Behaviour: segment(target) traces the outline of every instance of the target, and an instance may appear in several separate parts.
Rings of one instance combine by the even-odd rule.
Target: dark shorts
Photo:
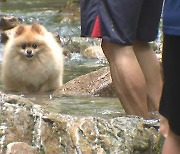
[[[157,35],[159,22],[161,13],[162,4],[162,0],[81,0],[81,36],[86,37],[99,37],[106,41],[121,44],[129,44],[129,45],[133,44],[134,40],[139,40],[149,42],[155,40]]]
[[[179,90],[180,86],[180,36],[178,36],[164,35],[163,57],[163,65],[164,81],[164,85],[161,99],[160,106],[160,110],[159,108],[160,114],[161,114],[168,119],[169,123],[171,129],[175,134],[180,135],[180,94]]]

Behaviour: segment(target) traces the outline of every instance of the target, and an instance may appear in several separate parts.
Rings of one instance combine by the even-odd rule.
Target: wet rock
[[[0,38],[0,43],[6,43],[9,38],[7,34],[4,32],[2,32]]]
[[[82,55],[86,58],[90,59],[94,58],[101,59],[105,59],[105,56],[101,47],[102,46],[91,46],[87,48],[83,51],[82,50]]]
[[[9,38],[14,32],[14,28],[7,30],[1,32],[1,41],[0,39],[1,43],[6,43]]]
[[[1,127],[4,134],[1,136],[5,136],[4,142],[9,143],[16,141],[19,142],[25,142],[29,144],[31,143],[32,136],[33,134],[32,133],[34,122],[31,115],[26,111],[31,109],[33,104],[30,102],[26,100],[20,99],[22,97],[18,96],[6,97],[6,96],[2,94],[1,96],[1,100],[4,101],[3,108],[2,106],[2,102],[0,102],[1,104],[0,108],[1,123]],[[8,124],[8,129],[5,128],[7,128],[6,124]],[[9,104],[10,102],[10,106]]]
[[[1,34],[0,38],[0,42],[2,43],[6,43],[10,36],[13,32],[13,28],[20,24],[20,22],[18,18],[13,16],[0,16],[0,36]]]
[[[63,24],[67,24],[72,22],[73,21],[72,16],[67,16],[63,18],[60,23]]]
[[[33,147],[38,148],[38,153],[54,154],[75,154],[79,153],[84,154],[107,154],[111,153],[126,154],[160,154],[161,144],[161,137],[154,127],[152,122],[150,125],[147,121],[137,117],[130,116],[126,116],[118,117],[110,119],[104,119],[96,117],[78,117],[48,112],[48,110],[42,106],[37,105],[19,96],[11,95],[6,95],[1,93],[0,98],[0,107],[1,121],[0,126],[5,126],[3,133],[0,137],[0,152],[2,153],[7,151],[7,144],[15,142],[23,142],[29,145],[33,145],[34,146],[29,148],[33,148]],[[24,147],[24,144],[17,145],[14,147]]]
[[[11,143],[7,145],[7,149],[6,154],[37,154],[37,148],[35,147],[33,147],[27,144],[28,143],[20,142],[15,142]]]
[[[67,50],[69,50],[70,53],[83,53],[84,50],[90,46],[93,46],[100,45],[101,41],[101,39],[86,38],[80,37],[75,37],[65,38],[61,37],[60,40],[63,47]]]
[[[74,1],[68,1],[65,7],[60,9],[59,13],[60,12],[63,12],[63,14],[69,14],[69,18],[70,17],[69,19],[72,21],[73,20],[80,20],[80,4]]]
[[[84,95],[101,96],[113,96],[115,95],[115,91],[113,86],[111,77],[109,67],[105,67],[98,70],[76,78],[72,80],[71,80],[62,86],[56,93],[58,95]]]
[[[13,16],[3,16],[5,17],[0,17],[0,30],[7,30],[15,27],[20,24],[20,22],[18,18]]]

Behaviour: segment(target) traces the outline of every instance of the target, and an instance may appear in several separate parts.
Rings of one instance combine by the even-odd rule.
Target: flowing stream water
[[[73,20],[69,21],[64,19],[69,18],[73,16],[73,14],[60,11],[63,7],[64,8],[67,0],[51,0],[53,1],[45,0],[16,0],[10,1],[12,0],[8,0],[5,2],[0,2],[0,16],[15,16],[19,18],[22,23],[30,24],[36,22],[43,24],[49,31],[58,33],[60,36],[65,38],[78,37],[80,36],[80,20]],[[78,96],[74,97],[65,97],[53,98],[53,99],[46,95],[32,95],[30,96],[24,96],[29,99],[35,103],[42,105],[48,108],[49,111],[53,112],[73,115],[78,116],[98,116],[106,118],[114,117],[125,113],[118,99],[117,98],[87,97]],[[102,67],[108,64],[104,63],[97,59],[89,60],[84,59],[80,54],[75,53],[71,55],[71,59],[66,59],[65,62],[64,83],[80,75],[85,74],[92,71]],[[0,44],[0,53],[2,54],[4,44]],[[0,61],[2,61],[2,56],[0,56]]]
[[[34,121],[34,126],[32,142],[39,150],[42,150],[41,147],[43,145],[42,140],[42,115],[40,107],[38,111],[38,106],[45,108],[48,113],[62,114],[75,116],[78,117],[89,117],[87,116],[99,117],[107,119],[120,116],[125,114],[120,102],[116,97],[101,97],[79,96],[59,96],[53,97],[50,95],[43,95],[35,94],[31,95],[23,94],[16,94],[21,95],[29,100],[35,104],[32,110]],[[43,25],[50,31],[54,33],[58,33],[62,40],[65,39],[69,39],[80,36],[80,18],[75,16],[71,11],[64,11],[65,5],[66,7],[67,0],[6,0],[6,2],[0,2],[0,16],[14,16],[18,17],[21,23],[30,24],[37,22]],[[85,59],[80,53],[76,52],[72,52],[71,56],[65,59],[64,80],[63,82],[65,83],[81,75],[91,72],[100,68],[108,65],[107,62],[101,59]],[[4,122],[3,123],[2,113],[0,112],[0,153],[4,153],[2,151],[6,145],[5,140],[6,131],[8,128]],[[161,45],[161,33],[159,33],[158,38],[153,45],[153,46],[157,51]],[[0,43],[0,63],[2,60],[2,53],[4,45]],[[0,111],[3,111],[2,106],[0,102]],[[91,44],[96,44],[96,41],[92,40]],[[0,80],[0,92],[2,85]],[[59,144],[61,144],[61,138],[59,138]],[[77,153],[81,153],[79,149],[77,149]],[[98,128],[96,133],[98,135]],[[77,10],[77,14],[80,12]]]

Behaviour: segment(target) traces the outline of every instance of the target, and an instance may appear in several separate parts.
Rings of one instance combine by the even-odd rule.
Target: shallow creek
[[[30,24],[34,22],[38,22],[44,25],[49,31],[53,32],[57,32],[60,36],[65,38],[78,37],[80,36],[80,21],[75,19],[70,21],[62,20],[73,16],[73,14],[60,11],[65,5],[66,0],[56,0],[52,1],[46,0],[26,0],[28,1],[21,0],[7,1],[7,2],[0,3],[0,15],[12,15],[18,17],[22,23],[26,23]],[[111,117],[119,116],[120,114],[124,114],[122,107],[117,98],[112,98],[90,97],[58,97],[52,98],[48,95],[35,95],[31,96],[23,94],[21,94],[25,97],[29,99],[35,103],[39,104],[47,108],[49,111],[59,113],[68,114],[78,116],[98,116],[106,118]],[[64,83],[78,76],[98,69],[107,64],[102,63],[99,59],[93,60],[88,60],[84,59],[81,55],[76,53],[71,55],[71,59],[65,60]],[[2,54],[3,45],[0,43],[0,53]],[[2,56],[0,56],[0,60],[2,61]]]

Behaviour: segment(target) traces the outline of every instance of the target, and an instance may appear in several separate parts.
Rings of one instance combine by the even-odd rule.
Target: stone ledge
[[[136,117],[132,116],[126,116],[118,117],[110,119],[104,119],[97,117],[78,117],[66,115],[51,113],[47,112],[43,106],[36,105],[22,97],[14,95],[6,95],[1,92],[0,99],[0,115],[1,113],[0,126],[1,133],[0,136],[0,152],[6,152],[8,143],[17,142],[23,142],[38,149],[38,153],[42,153],[50,154],[54,153],[69,154],[74,154],[78,153],[87,154],[91,154],[95,153],[100,154],[116,153],[121,154],[145,154],[149,153],[154,154],[160,154],[161,144],[161,137],[160,135],[153,126],[153,123],[150,124],[146,121],[141,118]]]

